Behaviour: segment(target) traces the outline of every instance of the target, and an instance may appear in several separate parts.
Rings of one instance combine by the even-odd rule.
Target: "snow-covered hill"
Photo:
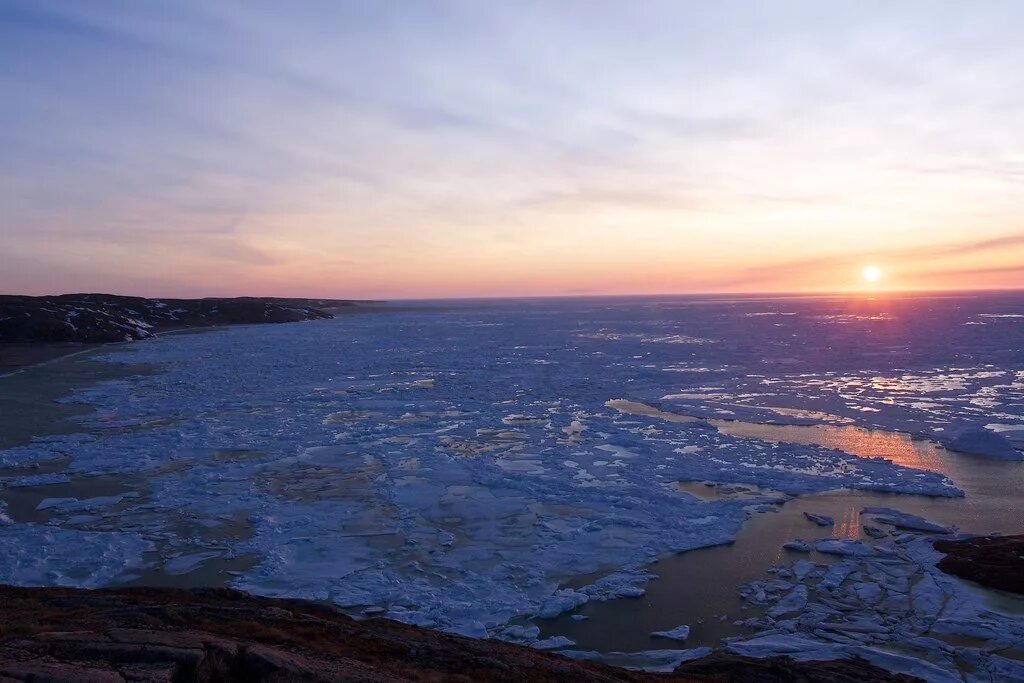
[[[73,342],[96,343],[144,339],[161,330],[213,325],[292,322],[333,317],[330,310],[355,305],[351,301],[311,299],[253,298],[151,299],[103,294],[68,294],[55,296],[0,296],[0,342]]]

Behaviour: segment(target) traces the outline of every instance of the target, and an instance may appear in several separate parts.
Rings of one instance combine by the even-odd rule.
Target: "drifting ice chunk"
[[[536,641],[540,631],[539,627],[532,625],[515,625],[505,627],[495,634],[497,638],[511,642],[522,643],[530,643]]]
[[[834,526],[834,519],[830,516],[804,512],[804,516],[810,521],[819,526]]]
[[[918,516],[902,512],[896,509],[883,507],[867,507],[862,510],[862,514],[870,514],[875,516],[879,522],[892,525],[898,528],[932,533],[947,534],[952,533],[953,529]]]
[[[537,649],[555,649],[562,648],[574,645],[575,641],[560,635],[534,642],[531,646]]]
[[[794,551],[809,553],[813,548],[812,544],[802,539],[797,539],[783,544],[783,548]]]
[[[807,606],[808,590],[806,584],[799,584],[789,593],[785,596],[772,608],[768,612],[769,616],[776,618],[784,615],[802,610]]]
[[[679,627],[664,631],[656,631],[651,633],[651,637],[657,637],[680,641],[680,642],[684,641],[688,638],[690,631],[690,627],[687,625],[680,625]]]
[[[860,601],[869,604],[874,604],[881,600],[883,593],[881,587],[875,583],[863,582],[854,584],[852,588]]]
[[[627,669],[666,673],[675,670],[681,663],[705,656],[712,652],[710,646],[692,649],[674,650],[654,650],[634,652],[616,652],[602,653],[591,651],[582,651],[564,650],[559,653],[575,659],[595,661]]]
[[[173,575],[183,575],[195,570],[204,562],[219,556],[218,552],[201,552],[197,553],[184,554],[168,560],[164,564],[163,568],[166,573]]]
[[[70,478],[67,474],[53,473],[47,474],[29,475],[7,479],[4,483],[7,488],[27,487],[65,483],[69,482]]]
[[[788,655],[799,661],[832,660],[853,657],[860,657],[876,665],[894,672],[916,676],[921,679],[938,683],[957,681],[961,679],[934,665],[923,660],[870,647],[833,644],[794,635],[784,635],[780,634],[753,638],[745,641],[733,642],[728,645],[727,649],[738,654],[760,658],[781,655]]]
[[[53,508],[64,511],[74,511],[87,510],[115,505],[128,496],[122,494],[117,495],[91,498],[82,500],[75,498],[46,498],[39,503],[36,508],[37,511]]]
[[[946,598],[942,589],[930,574],[926,574],[912,587],[912,598],[915,611],[924,618],[935,619],[940,613]]]
[[[814,547],[818,552],[829,554],[844,556],[868,556],[874,553],[873,549],[859,541],[847,539],[823,539],[816,542]]]
[[[539,618],[546,619],[553,618],[564,612],[574,609],[587,602],[589,598],[587,595],[571,589],[563,589],[557,591],[546,599],[539,608],[536,614]]]
[[[25,586],[40,585],[53,585],[89,588],[97,588],[108,584],[115,579],[145,566],[144,553],[153,549],[152,543],[133,533],[115,532],[92,532],[74,531],[33,524],[10,524],[0,526],[0,574],[6,583]]]
[[[743,655],[759,658],[769,657],[779,655],[789,655],[799,660],[820,659],[838,659],[844,657],[846,653],[842,647],[796,635],[773,634],[749,639],[744,641],[732,642],[727,645],[727,650]]]
[[[591,600],[606,601],[623,597],[639,597],[645,594],[644,584],[657,577],[653,574],[640,570],[623,570],[601,578],[580,590],[584,594]]]
[[[839,587],[843,583],[853,570],[855,565],[849,560],[844,560],[829,567],[818,587],[825,590],[833,590]]]
[[[809,560],[803,559],[793,564],[793,574],[797,580],[801,581],[816,569],[815,564]]]
[[[983,427],[971,427],[961,431],[945,444],[950,450],[998,459],[1018,461],[1024,460],[1024,453],[1018,451],[1008,439]]]

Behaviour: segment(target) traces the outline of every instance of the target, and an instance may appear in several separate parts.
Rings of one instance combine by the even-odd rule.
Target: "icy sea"
[[[79,432],[0,452],[4,491],[40,491],[27,512],[0,510],[0,582],[94,586],[137,582],[197,586],[216,568],[233,587],[265,595],[330,601],[355,614],[377,615],[478,637],[498,637],[548,648],[573,645],[543,622],[580,623],[616,614],[588,608],[639,598],[658,583],[659,568],[683,551],[728,544],[753,523],[770,529],[781,511],[835,495],[882,497],[904,512],[937,504],[942,522],[969,532],[1024,532],[1019,503],[1024,435],[1024,295],[988,293],[917,296],[747,298],[602,298],[394,303],[382,310],[305,323],[239,327],[165,336],[102,351],[106,362],[155,364],[157,371],[91,386],[63,400],[94,405]],[[800,522],[834,540],[832,557],[862,557],[875,546],[914,543],[887,526],[877,536],[807,521]],[[615,649],[615,636],[605,631],[598,649]],[[683,649],[678,631],[660,647]],[[626,643],[630,625],[617,624]]]

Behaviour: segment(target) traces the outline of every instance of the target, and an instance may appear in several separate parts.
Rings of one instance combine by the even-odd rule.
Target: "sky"
[[[543,1],[176,1],[0,1],[0,293],[96,291],[153,296],[273,295],[357,298],[992,288],[1024,286],[1024,5],[1017,0],[858,2]],[[877,284],[861,277],[868,265],[881,269]]]

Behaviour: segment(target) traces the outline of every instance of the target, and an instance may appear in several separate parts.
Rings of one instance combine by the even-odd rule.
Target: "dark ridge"
[[[741,683],[778,683],[796,681],[823,683],[911,682],[918,679],[888,673],[859,659],[834,662],[796,662],[784,656],[761,660],[721,653],[690,663],[671,674],[639,673],[493,640],[477,640],[382,619],[355,620],[328,606],[304,601],[263,598],[228,589],[183,590],[147,588],[89,590],[0,586],[0,680],[39,681],[526,681],[733,681]]]
[[[216,325],[278,323],[331,318],[333,311],[358,305],[354,301],[323,299],[266,298],[251,297],[188,299],[156,299],[92,293],[33,297],[13,295],[0,295],[0,343],[105,343],[144,339],[162,331]]]
[[[715,681],[741,681],[745,683],[857,683],[875,682],[910,683],[921,679],[903,674],[889,673],[861,659],[798,662],[790,657],[776,656],[760,659],[741,657],[723,652],[716,652],[697,660],[685,663],[676,669],[676,674],[688,674],[700,677],[696,680]]]
[[[959,540],[939,540],[934,543],[934,549],[947,555],[936,564],[939,569],[949,574],[973,581],[984,586],[1024,595],[1024,535],[1013,536],[983,536]]]

